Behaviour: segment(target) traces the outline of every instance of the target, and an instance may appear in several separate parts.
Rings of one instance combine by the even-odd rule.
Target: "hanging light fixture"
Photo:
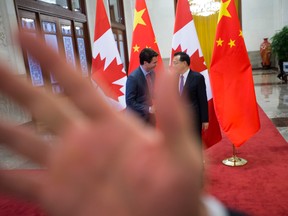
[[[190,5],[190,9],[193,15],[200,16],[208,16],[216,13],[219,12],[220,7],[220,3],[219,1],[211,0],[188,0]]]

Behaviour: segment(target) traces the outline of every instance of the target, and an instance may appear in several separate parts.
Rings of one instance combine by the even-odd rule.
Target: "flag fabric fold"
[[[139,55],[142,49],[146,48],[150,48],[157,52],[159,54],[158,57],[158,61],[156,69],[155,67],[155,72],[162,71],[164,68],[161,56],[157,42],[150,19],[145,0],[136,0],[135,3],[134,17],[133,28],[132,43],[130,56],[130,60],[128,74],[129,74],[138,67],[139,67],[140,62],[139,61]]]
[[[258,111],[258,106],[256,100],[252,73],[252,69],[247,52],[235,5],[234,0],[222,0],[220,9],[214,47],[211,64],[210,73],[211,83],[214,100],[215,111],[220,125],[223,131],[234,146],[239,147],[259,130],[260,126]]]
[[[206,89],[209,111],[209,126],[207,130],[203,132],[202,137],[206,147],[210,147],[218,142],[222,139],[221,131],[215,114],[214,107],[213,96],[211,91],[210,80],[207,68],[202,52],[198,38],[192,14],[191,13],[189,4],[187,0],[178,0],[174,27],[174,34],[172,40],[172,47],[171,60],[175,52],[181,51],[185,52],[190,56],[191,62],[190,67],[193,71],[201,73],[205,78]]]
[[[92,62],[91,76],[93,83],[95,83],[105,95],[109,103],[113,106],[120,110],[124,109],[126,107],[125,98],[125,86],[127,78],[119,52],[116,45],[114,37],[106,12],[103,2],[103,0],[97,0],[96,11],[95,25],[94,36],[94,41],[92,49],[92,53],[93,57]]]

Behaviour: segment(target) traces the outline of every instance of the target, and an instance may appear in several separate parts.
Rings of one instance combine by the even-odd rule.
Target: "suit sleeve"
[[[201,122],[209,122],[208,105],[206,89],[205,79],[203,75],[202,74],[199,78],[198,93],[198,98],[200,107],[200,114]]]
[[[138,90],[136,77],[132,76],[128,76],[126,84],[126,95],[125,95],[127,107],[135,111],[141,115],[142,116],[146,115],[149,111],[149,107],[147,104],[143,103],[143,99],[142,101],[140,97],[139,99],[139,94]]]

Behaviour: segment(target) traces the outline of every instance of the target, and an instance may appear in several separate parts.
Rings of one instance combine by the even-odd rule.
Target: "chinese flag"
[[[139,55],[142,49],[146,48],[150,48],[157,52],[159,54],[158,59],[158,63],[155,72],[162,70],[164,68],[163,65],[162,59],[160,54],[158,46],[153,29],[151,23],[145,0],[136,0],[135,4],[133,28],[132,43],[131,51],[129,68],[128,73],[129,74],[134,70],[140,65],[139,59]]]
[[[174,33],[172,41],[172,53],[171,60],[175,52],[182,51],[186,52],[190,56],[191,62],[190,66],[192,70],[196,72],[200,72],[205,78],[207,97],[209,109],[209,125],[208,129],[202,135],[206,147],[210,147],[218,142],[222,139],[221,132],[214,110],[213,97],[211,92],[210,81],[208,72],[201,49],[196,30],[188,1],[186,0],[178,0],[176,11],[176,15],[174,29]]]
[[[120,110],[124,109],[126,107],[125,98],[125,86],[127,77],[117,48],[104,5],[102,0],[97,0],[96,10],[96,14],[94,35],[92,67],[91,76],[93,81],[99,86],[101,90],[107,97],[108,102]]]
[[[214,104],[217,117],[222,129],[234,146],[239,147],[259,130],[260,125],[255,93],[251,66],[246,49],[235,5],[234,0],[222,0],[219,15],[213,54],[211,64],[210,74],[212,90],[214,98]]]

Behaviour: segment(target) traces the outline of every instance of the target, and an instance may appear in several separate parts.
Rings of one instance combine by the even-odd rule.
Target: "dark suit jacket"
[[[184,97],[187,103],[188,109],[192,112],[194,112],[194,120],[196,117],[196,125],[195,125],[199,132],[201,137],[202,125],[203,122],[207,122],[209,121],[208,114],[208,104],[207,99],[206,88],[205,79],[203,75],[197,72],[190,70],[187,77],[183,90],[181,97]]]
[[[128,77],[126,83],[126,96],[125,94],[126,100],[127,108],[137,113],[144,121],[149,122],[154,121],[154,116],[152,116],[149,112],[149,106],[152,106],[152,94],[151,96],[148,89],[148,85],[145,77],[140,67],[139,67],[133,71]],[[154,84],[155,77],[155,73],[151,72],[152,83]]]

